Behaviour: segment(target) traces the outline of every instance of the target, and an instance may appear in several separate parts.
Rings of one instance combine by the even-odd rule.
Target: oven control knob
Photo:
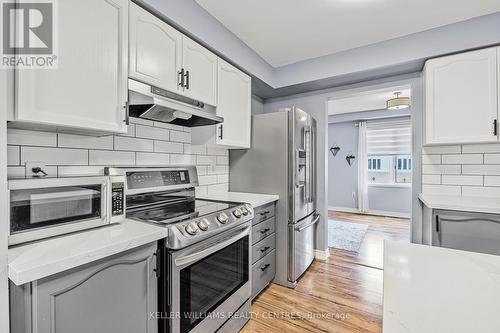
[[[253,209],[251,205],[249,204],[245,204],[246,210],[247,208],[248,213],[251,213]]]
[[[250,213],[249,212],[246,207],[244,207],[244,206],[240,208],[240,210],[244,216],[246,216]]]
[[[224,213],[219,214],[217,217],[217,219],[220,223],[225,224],[228,222],[229,218],[227,214],[223,212]]]
[[[204,218],[203,219],[199,221],[197,225],[198,225],[199,229],[202,229],[200,230],[204,231],[208,230],[210,223],[210,221],[208,219]]]
[[[242,214],[241,210],[237,208],[238,209],[233,210],[232,214],[233,212],[233,214],[236,218],[240,218],[242,215]]]
[[[198,229],[197,224],[193,222],[185,226],[185,230],[188,234],[193,235],[195,235],[197,233]]]

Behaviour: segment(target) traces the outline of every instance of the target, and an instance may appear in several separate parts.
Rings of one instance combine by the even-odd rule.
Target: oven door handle
[[[232,237],[216,244],[213,244],[195,253],[180,257],[175,259],[175,265],[178,267],[182,266],[189,265],[220,250],[230,245],[249,234],[250,227],[246,227],[243,231]]]

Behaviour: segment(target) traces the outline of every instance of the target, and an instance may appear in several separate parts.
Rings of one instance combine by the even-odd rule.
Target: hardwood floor
[[[382,287],[383,271],[381,270],[383,257],[383,239],[407,240],[409,236],[409,220],[335,212],[329,212],[329,218],[356,223],[368,224],[369,228],[359,252],[355,253],[330,248],[330,257],[325,261],[316,260],[300,280],[295,289],[290,289],[273,284],[257,298],[252,307],[252,318],[241,332],[257,332],[261,333],[276,332],[382,332]]]

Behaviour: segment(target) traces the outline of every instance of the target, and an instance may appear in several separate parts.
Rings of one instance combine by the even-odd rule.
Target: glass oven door
[[[172,275],[171,282],[172,308],[171,332],[213,332],[223,324],[229,317],[229,313],[236,311],[250,296],[250,262],[249,258],[250,236],[250,228],[246,227],[232,232],[221,238],[210,240],[180,251],[171,253]]]
[[[107,223],[107,181],[105,177],[77,177],[79,178],[27,179],[9,181],[10,209],[10,234],[9,239],[10,245],[44,238],[101,225]]]

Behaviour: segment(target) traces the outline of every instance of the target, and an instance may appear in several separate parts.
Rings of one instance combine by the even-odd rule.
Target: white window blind
[[[411,154],[411,123],[409,119],[407,120],[381,121],[367,122],[367,155],[396,155]]]

